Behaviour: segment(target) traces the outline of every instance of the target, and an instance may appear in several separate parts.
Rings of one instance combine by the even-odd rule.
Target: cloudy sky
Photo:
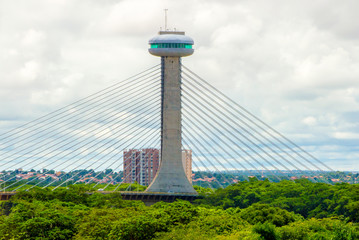
[[[357,18],[359,2],[355,0],[280,1],[254,0],[184,0],[180,1],[144,0],[0,0],[0,133],[54,110],[159,63],[159,59],[148,54],[148,41],[164,24],[163,9],[168,8],[168,27],[183,30],[195,40],[195,54],[182,60],[185,65],[273,127],[309,150],[334,169],[345,170],[359,170],[359,22]]]

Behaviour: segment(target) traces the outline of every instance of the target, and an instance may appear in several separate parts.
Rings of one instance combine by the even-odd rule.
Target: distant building
[[[135,181],[142,185],[148,186],[154,178],[159,168],[160,164],[160,150],[153,148],[147,148],[145,149],[131,149],[123,151],[123,165],[124,179],[124,183],[134,183]],[[182,150],[182,162],[185,173],[189,182],[192,183],[192,150]]]
[[[183,151],[182,149],[182,161],[185,173],[189,182],[192,184],[192,150],[188,150],[184,149]]]
[[[135,181],[142,185],[149,185],[155,176],[159,167],[159,160],[160,158],[158,149],[150,148],[144,149],[133,149],[125,150],[123,154],[124,181],[126,183],[134,183]]]

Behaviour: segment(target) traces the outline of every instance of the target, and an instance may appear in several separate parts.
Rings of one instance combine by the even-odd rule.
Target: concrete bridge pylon
[[[149,42],[150,45],[149,52],[153,55],[161,57],[161,65],[162,69],[161,82],[161,146],[161,160],[159,169],[154,179],[145,192],[183,193],[198,194],[188,180],[183,167],[182,160],[182,152],[181,148],[182,144],[181,113],[181,57],[192,55],[194,51],[192,47],[194,42],[190,37],[185,36],[184,32],[172,31],[160,31],[158,36],[152,38]]]

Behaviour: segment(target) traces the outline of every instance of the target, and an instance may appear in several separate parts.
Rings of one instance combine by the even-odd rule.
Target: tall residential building
[[[124,180],[125,183],[134,183],[135,181],[142,185],[148,186],[152,181],[156,175],[159,168],[160,162],[160,150],[153,148],[147,148],[145,149],[133,149],[125,150],[123,154],[123,158]],[[185,173],[187,178],[190,183],[192,183],[192,150],[182,150],[182,162]]]
[[[135,181],[142,185],[149,185],[155,176],[159,167],[159,160],[160,158],[158,149],[150,148],[144,149],[133,149],[125,150],[123,154],[124,181],[126,183],[134,183]]]
[[[185,173],[188,180],[192,185],[192,150],[188,150],[184,149],[183,151],[182,149],[182,162]]]

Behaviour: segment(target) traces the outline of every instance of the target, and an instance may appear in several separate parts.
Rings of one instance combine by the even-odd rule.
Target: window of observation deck
[[[153,43],[155,44],[150,44],[151,48],[181,48],[192,49],[192,45],[191,44],[177,43]]]

